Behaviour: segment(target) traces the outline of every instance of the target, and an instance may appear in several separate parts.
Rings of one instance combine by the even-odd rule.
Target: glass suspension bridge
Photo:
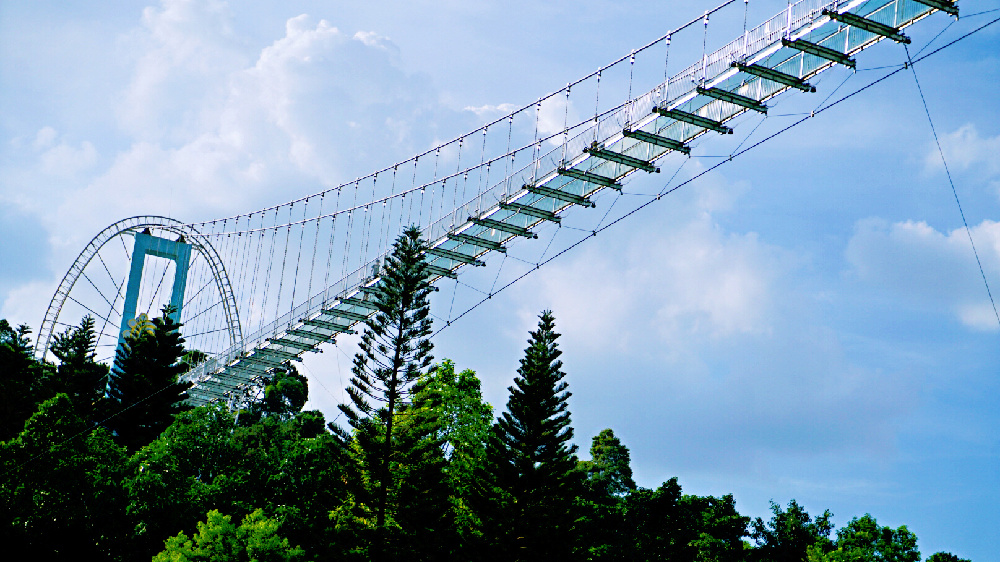
[[[495,255],[506,261],[508,247],[525,244],[572,213],[587,213],[603,195],[619,192],[632,175],[659,173],[661,166],[688,159],[702,135],[726,135],[767,115],[770,102],[783,95],[815,95],[820,74],[834,67],[855,68],[862,51],[881,41],[911,43],[903,29],[937,12],[958,18],[958,4],[950,0],[799,0],[758,26],[747,26],[748,0],[730,0],[567,86],[462,136],[356,180],[313,195],[245,214],[193,224],[158,216],[135,216],[116,222],[97,234],[77,258],[58,286],[39,330],[35,355],[44,359],[56,335],[88,313],[97,320],[99,358],[111,360],[124,334],[172,303],[188,348],[203,351],[207,358],[184,377],[195,383],[188,395],[195,406],[221,400],[234,407],[256,392],[267,373],[354,329],[375,311],[371,301],[380,284],[380,267],[395,238],[407,225],[418,225],[429,244],[426,257],[433,280],[458,280]],[[495,287],[479,291],[485,300],[495,294]],[[599,230],[585,230],[579,243]],[[677,188],[667,186],[655,199]]]

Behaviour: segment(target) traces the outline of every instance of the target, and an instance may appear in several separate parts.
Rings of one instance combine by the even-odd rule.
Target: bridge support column
[[[135,242],[131,260],[131,265],[117,346],[116,350],[121,348],[130,329],[129,323],[135,319],[145,259],[147,255],[169,259],[175,262],[175,269],[170,301],[174,309],[170,316],[173,321],[180,322],[192,246],[183,241],[183,237],[175,241],[153,236],[148,230],[135,234]]]

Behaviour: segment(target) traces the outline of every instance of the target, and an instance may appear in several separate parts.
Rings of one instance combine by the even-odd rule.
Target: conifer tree
[[[150,326],[139,326],[126,337],[123,346],[118,349],[110,376],[108,392],[115,415],[109,419],[108,426],[115,432],[118,442],[132,452],[151,442],[173,422],[174,415],[190,408],[182,403],[188,398],[186,391],[193,384],[189,382],[178,382],[178,377],[187,368],[181,361],[184,351],[184,340],[179,331],[181,325],[170,318],[171,306],[164,306],[161,317],[153,319]]]
[[[433,493],[413,494],[417,482],[424,492],[434,492],[443,480],[443,455],[432,408],[414,407],[413,398],[419,389],[418,381],[432,362],[431,326],[428,297],[433,288],[429,282],[424,254],[426,245],[416,227],[410,226],[395,241],[391,255],[387,257],[375,297],[376,314],[368,319],[353,363],[351,385],[347,390],[351,402],[339,405],[353,432],[331,424],[346,453],[354,459],[365,484],[354,491],[358,501],[375,514],[375,538],[369,555],[374,559],[393,557],[392,552],[399,553],[399,548],[390,546],[389,553],[383,551],[387,543],[396,542],[387,529],[391,525],[395,530],[414,521],[413,513],[397,514],[396,510],[421,507],[399,505],[404,501],[419,496],[424,507],[429,507],[427,500]],[[423,525],[433,524],[427,518],[423,518]],[[408,416],[406,423],[399,423],[402,416]],[[401,528],[404,535],[413,530]]]
[[[86,315],[82,320],[79,326],[70,328],[54,337],[50,349],[60,362],[57,371],[55,390],[69,395],[79,416],[90,425],[94,425],[100,415],[100,406],[103,402],[109,369],[106,365],[96,362],[96,350],[97,338],[93,316]]]
[[[532,332],[510,394],[506,409],[493,427],[487,447],[489,499],[484,514],[486,529],[496,543],[493,552],[498,560],[564,560],[571,557],[575,542],[575,501],[582,489],[582,473],[577,469],[576,446],[570,443],[573,435],[567,401],[570,396],[563,374],[552,312],[541,313],[537,331]]]

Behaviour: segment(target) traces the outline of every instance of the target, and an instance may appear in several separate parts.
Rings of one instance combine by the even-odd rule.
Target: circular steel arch
[[[186,242],[192,245],[193,249],[202,255],[208,264],[221,297],[228,330],[232,345],[236,345],[243,340],[236,302],[228,276],[220,257],[212,245],[192,226],[168,217],[148,215],[130,217],[116,222],[106,228],[96,235],[78,256],[61,281],[55,292],[39,329],[35,347],[35,355],[39,360],[43,360],[48,351],[57,321],[64,304],[75,284],[90,262],[98,253],[104,245],[116,237],[126,233],[151,228],[169,231],[184,237]]]

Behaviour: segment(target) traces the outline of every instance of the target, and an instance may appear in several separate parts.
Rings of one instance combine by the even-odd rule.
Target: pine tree
[[[570,396],[563,374],[552,312],[541,313],[537,331],[532,332],[510,394],[506,409],[493,427],[487,447],[488,471],[486,475],[489,499],[484,514],[486,529],[496,543],[492,551],[498,560],[565,560],[571,557],[575,542],[575,501],[582,489],[582,473],[577,469],[576,446],[570,443],[573,435],[567,401]]]
[[[432,409],[412,402],[419,389],[418,382],[431,363],[429,295],[433,288],[429,282],[424,254],[426,247],[417,228],[410,226],[395,241],[391,255],[387,257],[375,298],[376,314],[367,320],[352,370],[351,386],[347,390],[352,402],[339,405],[353,432],[331,424],[346,453],[353,458],[362,476],[355,481],[365,483],[355,490],[356,500],[375,515],[375,536],[370,554],[372,559],[391,558],[403,550],[398,546],[386,547],[387,543],[400,544],[399,537],[390,536],[389,527],[398,530],[403,536],[417,532],[413,525],[431,526],[433,517],[414,518],[415,511],[432,508],[434,503],[447,504],[446,499],[427,501],[443,483],[443,456]],[[412,504],[419,498],[421,505]]]
[[[178,382],[178,377],[187,367],[180,361],[184,353],[184,340],[179,331],[181,325],[170,318],[171,307],[165,306],[162,312],[162,316],[154,319],[149,327],[140,327],[127,336],[122,347],[118,349],[111,374],[108,392],[115,415],[109,419],[108,426],[115,432],[118,442],[132,452],[151,442],[173,422],[174,415],[190,408],[182,403],[187,399],[187,390],[193,384],[188,382]]]
[[[107,366],[96,362],[96,351],[97,337],[94,327],[94,318],[88,315],[84,317],[78,327],[68,328],[64,333],[56,335],[50,349],[60,362],[57,372],[55,391],[68,393],[79,416],[92,426],[98,421],[107,384],[107,379],[109,370]]]

